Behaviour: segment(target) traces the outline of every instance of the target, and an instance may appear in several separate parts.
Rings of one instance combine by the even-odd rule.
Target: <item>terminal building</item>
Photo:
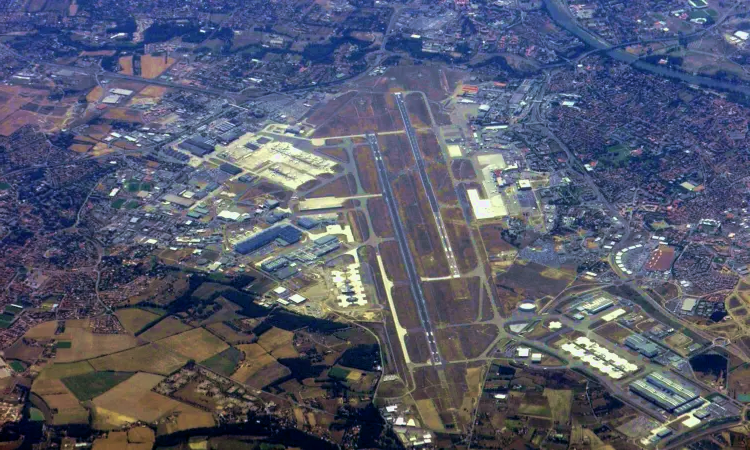
[[[283,225],[269,228],[260,232],[241,242],[235,245],[234,250],[241,254],[248,254],[258,250],[276,241],[281,245],[290,245],[300,241],[302,235],[301,231],[290,225]]]
[[[659,346],[658,346],[649,340],[638,334],[634,334],[625,339],[625,345],[629,348],[649,358],[655,358],[659,353]]]
[[[659,407],[677,415],[683,414],[702,405],[704,401],[696,391],[684,385],[679,382],[666,377],[661,373],[654,372],[643,379],[637,380],[630,384],[630,390],[634,392]]]

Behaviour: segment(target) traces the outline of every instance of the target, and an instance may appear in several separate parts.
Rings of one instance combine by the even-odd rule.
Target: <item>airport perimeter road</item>
[[[431,326],[419,276],[416,272],[414,262],[395,200],[388,177],[388,172],[381,154],[375,134],[367,134],[367,139],[372,149],[375,160],[384,198],[388,208],[393,222],[396,239],[400,248],[405,268],[409,279],[411,292],[417,305],[417,309],[421,323],[426,335],[433,363],[443,364],[443,360],[440,356],[435,340],[432,326]]]
[[[396,93],[395,95],[398,108],[405,126],[407,137],[418,168],[421,180],[434,216],[451,272],[454,278],[460,278],[460,273],[456,261],[440,212],[439,206],[437,201],[431,184],[427,174],[423,158],[419,149],[416,133],[412,125],[401,93]]]

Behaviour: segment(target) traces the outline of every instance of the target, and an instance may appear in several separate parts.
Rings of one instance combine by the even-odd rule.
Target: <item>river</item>
[[[637,57],[622,50],[613,49],[603,53],[616,60],[630,64],[636,68],[660,76],[683,81],[687,83],[715,89],[739,93],[750,96],[750,86],[719,80],[704,76],[698,76],[641,61]],[[544,4],[552,19],[560,26],[573,34],[590,46],[596,49],[606,50],[612,46],[601,38],[595,35],[574,21],[567,7],[558,0],[544,0]]]

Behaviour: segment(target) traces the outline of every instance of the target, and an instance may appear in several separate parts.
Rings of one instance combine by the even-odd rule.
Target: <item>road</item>
[[[416,133],[411,122],[401,93],[395,93],[396,103],[404,123],[406,134],[419,171],[421,181],[427,196],[438,230],[453,278],[459,278],[460,274],[453,250],[452,249],[445,226],[440,213],[440,209],[432,186],[426,171],[425,163],[418,145]]]
[[[394,227],[394,233],[399,246],[404,264],[410,284],[410,288],[416,304],[420,321],[425,332],[433,363],[444,365],[444,361],[440,355],[434,336],[433,328],[430,322],[427,308],[419,277],[416,272],[414,259],[409,246],[403,224],[390,183],[387,170],[380,151],[377,137],[373,134],[368,134],[367,139],[372,149],[376,163],[379,179],[382,186],[383,196],[391,216]]]

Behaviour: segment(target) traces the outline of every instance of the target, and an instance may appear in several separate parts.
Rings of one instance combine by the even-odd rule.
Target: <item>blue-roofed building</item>
[[[308,217],[302,217],[297,220],[297,225],[305,229],[309,230],[314,228],[318,226],[319,224],[320,223],[316,220]]]
[[[235,245],[234,249],[239,253],[244,254],[248,254],[258,250],[263,247],[270,244],[278,239],[282,245],[289,245],[300,241],[302,235],[301,231],[290,225],[284,225],[282,226],[277,226],[266,229]]]

